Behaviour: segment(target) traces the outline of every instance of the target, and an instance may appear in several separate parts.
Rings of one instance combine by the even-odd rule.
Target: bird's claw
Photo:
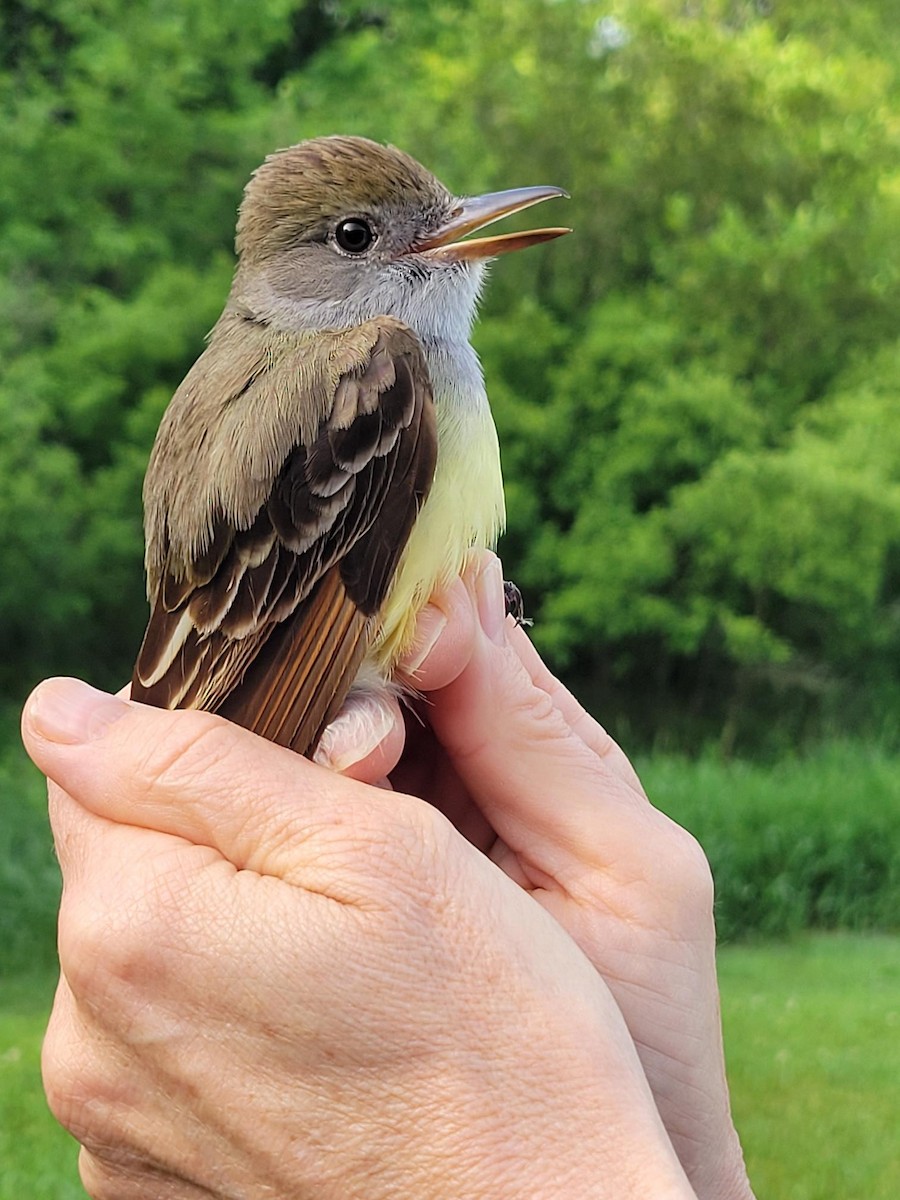
[[[533,625],[533,620],[525,616],[523,599],[520,589],[512,580],[503,580],[504,594],[506,615],[511,616],[519,627],[529,627]]]

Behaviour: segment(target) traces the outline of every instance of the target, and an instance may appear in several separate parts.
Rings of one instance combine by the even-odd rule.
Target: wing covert
[[[132,698],[161,707],[193,707],[216,711],[280,743],[308,754],[349,689],[369,642],[409,534],[430,487],[436,459],[436,432],[428,371],[417,338],[400,322],[384,318],[351,331],[328,333],[330,374],[309,369],[310,339],[273,335],[248,386],[226,396],[211,394],[187,376],[161,426],[145,485],[151,615],[134,671]],[[178,439],[189,439],[201,424],[206,432],[199,456],[179,455]],[[240,482],[227,477],[227,470],[246,471],[244,509]],[[197,524],[197,501],[209,504],[204,522]],[[247,445],[239,442],[241,419],[247,423]],[[260,464],[272,466],[261,481]],[[216,350],[215,332],[206,356]],[[285,413],[293,401],[294,421]]]

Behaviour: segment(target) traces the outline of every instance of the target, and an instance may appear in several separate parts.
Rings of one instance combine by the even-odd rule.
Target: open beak
[[[447,221],[427,238],[413,246],[413,251],[444,262],[480,260],[541,243],[571,232],[567,227],[545,228],[462,241],[465,236],[505,217],[548,199],[569,196],[563,189],[549,186],[538,186],[513,189],[460,200]]]

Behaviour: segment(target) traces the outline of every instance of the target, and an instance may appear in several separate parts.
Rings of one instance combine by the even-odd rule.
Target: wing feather
[[[148,578],[152,612],[134,671],[132,698],[162,707],[194,707],[217,711],[275,741],[310,754],[324,726],[343,701],[377,628],[377,619],[411,529],[431,485],[436,457],[436,434],[429,379],[421,348],[409,328],[387,317],[330,337],[327,355],[307,337],[271,333],[268,342],[260,342],[258,328],[248,330],[244,382],[214,359],[217,345],[223,354],[241,345],[231,316],[205,354],[214,358],[199,380],[196,367],[173,399],[160,430],[145,484]],[[286,380],[295,379],[293,422],[284,419]],[[235,438],[237,406],[243,409],[245,445]]]

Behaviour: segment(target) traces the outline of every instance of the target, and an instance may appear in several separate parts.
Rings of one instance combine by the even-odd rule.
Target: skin
[[[44,1049],[45,1082],[52,1110],[83,1144],[80,1170],[96,1200],[154,1197],[649,1197],[752,1197],[729,1113],[719,1030],[710,875],[698,844],[650,805],[622,751],[545,669],[522,631],[504,618],[499,563],[485,554],[423,612],[408,667],[427,726],[391,706],[339,718],[326,749],[345,769],[337,775],[204,713],[150,710],[61,679],[41,685],[27,705],[22,726],[29,753],[51,779],[51,814],[65,885],[60,922],[61,981]]]

